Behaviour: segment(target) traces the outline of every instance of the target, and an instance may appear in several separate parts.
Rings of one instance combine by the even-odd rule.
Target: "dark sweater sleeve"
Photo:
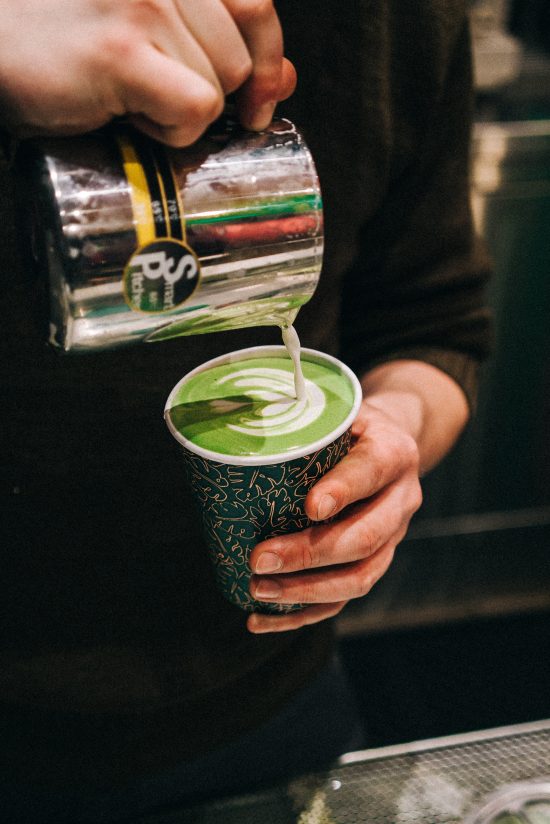
[[[18,143],[17,139],[9,132],[0,126],[0,170],[11,166],[14,160],[17,149]]]
[[[471,407],[475,406],[478,365],[490,349],[490,317],[484,298],[484,287],[491,268],[486,254],[473,229],[469,198],[469,155],[472,109],[470,42],[466,15],[449,44],[433,49],[417,44],[417,64],[396,66],[388,96],[386,113],[398,143],[411,145],[399,158],[407,157],[391,179],[382,206],[361,232],[360,253],[346,277],[343,298],[343,355],[356,371],[362,372],[379,363],[402,358],[423,360],[445,371],[462,386]],[[429,77],[430,59],[434,63],[430,81],[423,86],[422,77]],[[414,100],[409,91],[415,83]]]

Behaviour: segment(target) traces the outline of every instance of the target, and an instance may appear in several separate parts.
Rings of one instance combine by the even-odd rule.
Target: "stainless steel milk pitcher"
[[[38,143],[35,167],[38,172],[35,241],[49,279],[51,343],[66,351],[97,350],[139,342],[246,327],[291,323],[299,309],[313,294],[320,274],[323,247],[322,204],[319,184],[312,157],[298,130],[288,120],[278,119],[262,133],[248,133],[227,119],[190,148],[179,150],[167,148],[122,125],[76,138],[44,139]]]

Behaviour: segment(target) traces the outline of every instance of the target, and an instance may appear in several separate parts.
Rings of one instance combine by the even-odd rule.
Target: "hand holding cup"
[[[216,358],[192,371],[174,388],[167,401],[165,415],[169,429],[181,446],[190,489],[197,503],[208,549],[215,567],[218,584],[225,596],[245,610],[272,613],[292,612],[302,607],[299,602],[266,602],[251,596],[249,558],[256,544],[266,539],[306,529],[312,522],[304,507],[305,499],[315,483],[341,460],[349,449],[352,423],[361,404],[361,388],[357,379],[346,366],[328,355],[305,349],[301,354],[306,386],[305,399],[295,398],[293,364],[283,346],[273,347],[256,347]]]

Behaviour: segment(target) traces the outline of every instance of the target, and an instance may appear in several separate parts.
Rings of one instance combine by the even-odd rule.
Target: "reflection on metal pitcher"
[[[98,350],[127,344],[243,327],[291,323],[300,307],[312,297],[320,275],[323,247],[322,206],[319,184],[312,158],[298,130],[287,120],[277,120],[263,133],[247,133],[227,119],[193,146],[182,150],[169,149],[121,127],[70,139],[40,140],[34,166],[38,171],[38,222],[35,230],[50,283],[51,343],[66,351]]]

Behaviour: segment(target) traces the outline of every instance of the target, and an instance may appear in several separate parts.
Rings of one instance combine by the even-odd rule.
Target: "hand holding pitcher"
[[[235,91],[241,124],[253,130],[265,128],[271,120],[276,102],[292,93],[295,83],[294,69],[283,56],[283,41],[279,21],[272,3],[239,0],[102,0],[7,0],[2,5],[0,35],[3,45],[0,56],[0,85],[5,113],[4,125],[21,137],[50,134],[65,135],[79,134],[101,127],[117,116],[127,116],[144,134],[178,148],[192,144],[222,112],[226,95]]]

